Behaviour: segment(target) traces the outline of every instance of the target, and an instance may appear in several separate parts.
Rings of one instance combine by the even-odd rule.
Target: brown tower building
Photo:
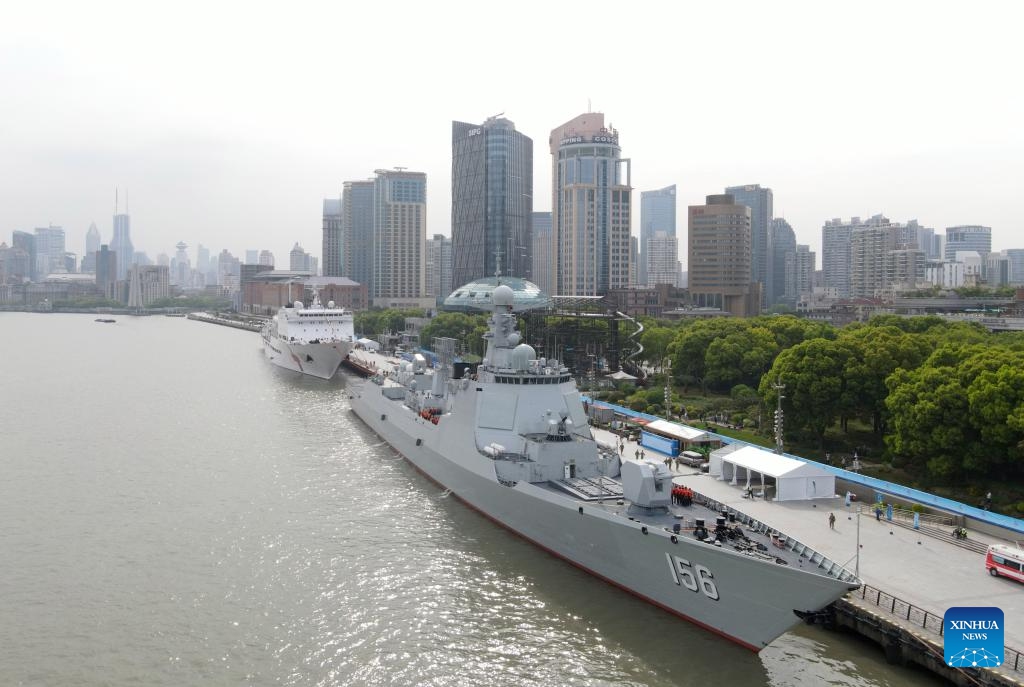
[[[708,195],[706,205],[688,207],[688,287],[694,304],[698,307],[719,308],[737,316],[752,316],[760,313],[761,292],[760,285],[752,282],[751,210],[743,205],[737,205],[732,194]]]

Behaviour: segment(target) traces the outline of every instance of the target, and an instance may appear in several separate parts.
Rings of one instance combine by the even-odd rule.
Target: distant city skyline
[[[436,8],[410,2],[378,7],[313,4],[287,9],[247,7],[242,31],[236,7],[184,3],[173,13],[101,2],[59,6],[22,3],[10,8],[0,29],[0,80],[5,126],[0,129],[0,239],[53,224],[65,229],[68,250],[83,256],[86,230],[95,221],[104,244],[112,244],[113,189],[130,193],[131,241],[149,256],[172,253],[178,241],[244,256],[245,249],[268,248],[283,263],[295,242],[317,252],[322,242],[322,199],[341,195],[343,181],[366,178],[368,170],[403,166],[426,173],[428,184],[426,233],[451,236],[451,120],[479,122],[501,111],[540,146],[550,130],[582,111],[605,112],[609,125],[626,133],[636,199],[641,190],[677,185],[677,213],[732,185],[752,183],[774,190],[774,209],[821,258],[821,227],[831,219],[880,214],[906,221],[913,217],[943,236],[948,226],[991,226],[993,251],[1023,247],[1024,207],[1014,199],[1024,184],[1024,96],[1011,87],[1018,56],[1014,22],[991,22],[991,12],[941,4],[863,2],[849,8],[740,3],[741,7],[661,5],[652,24],[653,7],[614,8],[616,34],[625,38],[616,59],[554,79],[552,70],[576,58],[573,47],[553,40],[545,51],[512,50],[480,63],[464,62],[463,55],[491,53],[497,8],[455,3],[451,21],[439,21]],[[543,6],[501,17],[504,36],[532,36],[544,30]],[[608,30],[607,14],[598,5],[561,6],[582,35]],[[744,20],[729,27],[736,50],[721,52],[715,34],[695,31],[679,42],[679,26],[711,26],[738,15]],[[538,152],[534,161],[534,211],[549,211],[550,161]],[[387,43],[379,45],[374,32],[353,32],[338,42],[337,26],[370,26],[388,23]],[[758,110],[702,106],[738,94],[747,102],[774,103]],[[764,79],[710,78],[746,73],[754,59]],[[404,69],[417,76],[395,89],[389,78]],[[867,37],[888,49],[844,49]],[[639,235],[639,202],[632,205],[632,236]],[[374,54],[374,69],[354,68]],[[684,264],[685,228],[677,234]],[[765,27],[771,27],[771,50],[765,44]],[[956,44],[956,51],[926,48]],[[494,78],[504,72],[525,78]],[[353,94],[366,97],[354,108]]]

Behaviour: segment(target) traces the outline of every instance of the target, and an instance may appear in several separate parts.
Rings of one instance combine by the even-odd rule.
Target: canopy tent
[[[356,344],[367,350],[375,351],[380,350],[381,346],[379,342],[366,338],[361,338],[356,340]]]
[[[691,427],[663,420],[654,420],[646,424],[646,429],[675,438],[679,439],[687,443],[698,443],[711,441],[711,438],[707,432]]]
[[[745,490],[751,488],[751,478],[758,479],[763,491],[766,477],[774,480],[776,487],[775,501],[807,500],[818,498],[830,498],[835,496],[835,476],[828,471],[813,464],[781,455],[753,446],[738,448],[728,447],[712,453],[709,473],[721,480],[727,480],[733,485],[738,485],[742,479]]]
[[[606,375],[607,378],[617,381],[634,380],[638,378],[620,370],[613,373]]]

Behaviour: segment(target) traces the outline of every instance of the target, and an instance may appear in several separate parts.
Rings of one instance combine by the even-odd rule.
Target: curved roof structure
[[[467,312],[481,310],[491,310],[493,306],[493,291],[501,284],[508,286],[513,292],[513,311],[517,312],[541,308],[551,308],[552,299],[535,284],[525,279],[514,277],[489,277],[475,280],[455,289],[444,301],[441,309],[447,311]]]

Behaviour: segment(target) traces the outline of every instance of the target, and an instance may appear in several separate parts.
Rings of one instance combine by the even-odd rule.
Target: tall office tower
[[[791,306],[795,304],[795,267],[796,239],[794,230],[784,218],[775,218],[771,220],[769,231],[769,252],[770,256],[769,273],[767,281],[769,292],[766,299],[768,306],[783,303]]]
[[[761,301],[760,284],[751,280],[751,211],[749,206],[738,204],[730,194],[707,196],[706,205],[688,207],[688,286],[694,304],[699,307],[719,308],[738,316],[750,316],[759,314]]]
[[[322,242],[323,276],[343,276],[342,237],[342,218],[341,201],[340,197],[332,199],[323,199],[322,228]]]
[[[552,212],[532,212],[532,281],[546,294],[554,293],[553,251]]]
[[[794,266],[793,291],[791,295],[787,290],[785,298],[788,302],[791,298],[794,304],[808,294],[812,293],[814,284],[814,277],[816,266],[816,253],[809,250],[809,245],[797,244],[794,256]]]
[[[210,261],[210,254],[209,249],[198,243],[196,250],[196,269],[203,272],[207,271]]]
[[[425,288],[426,193],[426,174],[418,172],[379,169],[375,171],[373,199],[373,302],[373,306],[390,307],[398,301],[411,302],[415,299],[423,299]]]
[[[948,227],[945,231],[946,236],[944,257],[948,261],[955,261],[956,253],[960,251],[974,251],[983,255],[991,252],[991,227],[975,225],[964,225],[962,226]]]
[[[452,240],[441,234],[434,234],[432,239],[426,240],[425,279],[425,291],[424,296],[435,298],[439,303],[453,291],[453,279]]]
[[[187,254],[187,244],[180,242],[176,246],[176,252],[174,258],[170,261],[169,278],[169,283],[175,285],[183,287],[188,287],[192,286],[191,264]]]
[[[164,253],[160,253],[157,257],[156,263],[157,265],[166,266],[170,267],[171,259],[168,255]]]
[[[518,131],[510,120],[492,116],[481,125],[452,121],[452,224],[453,284],[462,285],[479,278],[494,276],[500,262],[501,273],[529,279],[532,275],[531,252],[531,226],[533,206],[533,140]]]
[[[66,251],[65,240],[65,233],[62,227],[51,226],[35,229],[36,261],[36,272],[40,280],[52,273],[64,271],[64,256]]]
[[[217,263],[217,284],[229,292],[234,293],[240,290],[240,260],[232,255],[227,249],[223,249],[221,253],[216,257]]]
[[[1009,264],[1008,273],[1009,285],[1018,286],[1024,285],[1024,249],[1008,249],[1003,251],[1006,256]]]
[[[605,124],[604,113],[585,113],[554,129],[549,139],[552,162],[553,253],[556,295],[604,295],[611,289],[627,288],[631,282],[631,160],[621,157],[618,132]]]
[[[40,280],[36,268],[37,253],[36,242],[36,237],[31,233],[15,230],[12,234],[12,249],[23,250],[28,259],[27,272],[21,276],[35,282]]]
[[[860,225],[860,217],[853,217],[849,223],[844,223],[838,218],[826,221],[822,229],[822,241],[823,259],[822,268],[824,285],[826,289],[834,289],[837,297],[842,298],[848,298],[850,294],[851,238],[854,226]]]
[[[170,290],[169,267],[160,265],[133,265],[129,271],[129,295],[128,306],[138,308],[145,307],[159,300],[170,298]]]
[[[254,265],[258,263],[259,249],[246,249],[245,254],[245,264],[249,264]]]
[[[95,253],[98,251],[101,244],[101,235],[94,221],[87,231],[85,241],[86,250],[82,260],[81,271],[84,273],[95,273]]]
[[[275,259],[272,253],[268,250],[261,250],[259,254],[258,264],[262,266],[267,266],[274,267],[275,263]]]
[[[1003,287],[1009,285],[1010,281],[1010,261],[1004,250],[1003,252],[992,252],[981,256],[982,258],[982,276],[986,285],[995,288]]]
[[[768,236],[770,222],[774,216],[773,203],[773,191],[769,188],[763,188],[758,184],[727,187],[725,193],[733,196],[736,204],[746,206],[751,209],[751,236],[752,254],[751,261],[752,281],[762,283],[762,307],[764,306],[770,286],[767,281],[770,277]]]
[[[639,257],[640,253],[639,244],[639,239],[631,234],[630,239],[629,267],[630,271],[630,280],[629,285],[631,289],[637,287],[637,279],[639,272]]]
[[[310,271],[310,255],[296,242],[289,255],[289,269],[292,271]]]
[[[130,236],[130,216],[125,213],[113,215],[113,237],[110,244],[110,249],[118,255],[117,264],[117,280],[122,281],[126,279],[128,269],[133,263],[135,251]]]
[[[656,231],[648,237],[642,257],[646,262],[644,266],[647,277],[647,286],[652,287],[659,284],[669,284],[675,286],[678,281],[679,266],[678,251],[678,239],[664,231]]]
[[[108,245],[102,244],[96,254],[95,260],[96,268],[96,285],[106,299],[114,299],[114,290],[116,281],[117,267],[117,257],[115,253],[109,249]]]
[[[657,232],[663,232],[670,237],[676,237],[676,186],[672,185],[661,189],[641,192],[640,239],[640,253],[638,258],[639,270],[636,280],[637,285],[653,286],[657,282],[649,281],[647,269],[647,241]]]
[[[344,182],[342,193],[342,245],[341,249],[343,274],[359,284],[367,286],[370,303],[373,297],[374,206],[374,180]]]

